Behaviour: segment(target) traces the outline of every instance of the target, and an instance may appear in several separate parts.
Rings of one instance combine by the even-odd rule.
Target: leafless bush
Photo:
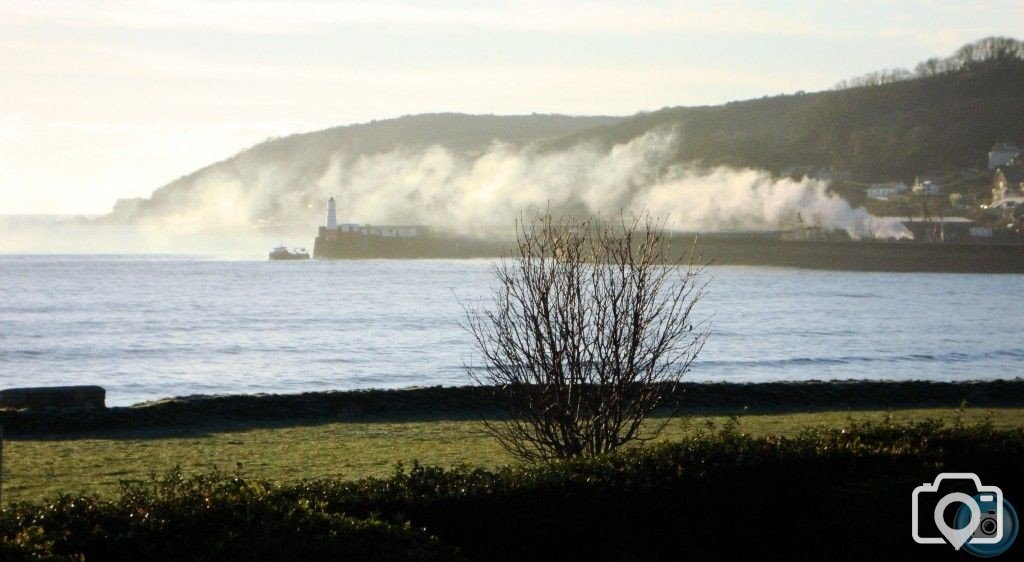
[[[693,322],[691,317],[707,286],[699,280],[704,268],[695,264],[692,239],[681,249],[672,247],[662,224],[646,215],[608,223],[597,219],[555,218],[549,213],[517,225],[517,241],[511,256],[491,266],[498,285],[486,306],[466,305],[466,326],[485,365],[469,372],[478,384],[496,387],[507,413],[500,420],[487,422],[487,428],[512,455],[528,461],[597,455],[615,449],[629,441],[655,438],[679,406],[675,400],[668,416],[643,424],[655,409],[665,405],[707,340],[707,324]]]

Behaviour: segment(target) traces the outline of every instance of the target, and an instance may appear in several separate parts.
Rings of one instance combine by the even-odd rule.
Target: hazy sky
[[[572,2],[389,2],[136,0],[124,1],[0,0],[0,213],[100,213],[108,211],[116,198],[147,195],[156,187],[271,136],[421,112],[623,114],[675,105],[710,104],[771,94],[828,88],[839,80],[882,68],[909,67],[930,56],[945,56],[962,44],[987,35],[1020,36],[1024,27],[1024,3],[1019,0],[978,2],[905,1],[895,2]]]

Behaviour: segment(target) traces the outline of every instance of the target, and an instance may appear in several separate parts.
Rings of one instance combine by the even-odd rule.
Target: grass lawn
[[[37,500],[63,492],[86,492],[111,493],[122,479],[146,478],[153,473],[161,473],[178,464],[188,471],[220,470],[245,476],[285,481],[325,477],[347,479],[391,474],[397,462],[449,466],[461,463],[488,466],[506,464],[511,460],[483,430],[479,421],[424,421],[346,422],[278,428],[217,429],[208,431],[173,432],[167,429],[105,434],[98,437],[6,440],[3,452],[3,501]],[[880,411],[837,411],[812,413],[748,414],[741,419],[740,430],[745,433],[787,435],[809,427],[834,427],[846,425],[849,419],[881,421],[888,413]],[[996,428],[1024,428],[1024,408],[986,409],[967,409],[964,421],[971,422],[989,416]],[[660,438],[673,441],[709,422],[720,424],[728,418],[720,416],[695,416],[672,422]],[[956,412],[948,408],[891,411],[896,422],[938,417],[952,423]]]

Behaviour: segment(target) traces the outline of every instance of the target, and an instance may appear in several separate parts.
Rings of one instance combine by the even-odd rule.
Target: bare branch
[[[512,454],[527,461],[597,455],[617,448],[632,440],[656,438],[668,418],[652,424],[643,424],[656,409],[663,406],[702,349],[708,335],[708,323],[691,321],[694,309],[705,293],[707,283],[700,283],[704,271],[692,248],[675,249],[663,223],[644,214],[607,221],[596,218],[553,217],[548,211],[529,221],[517,221],[517,242],[510,257],[493,264],[492,271],[497,283],[487,307],[464,304],[466,327],[486,368],[469,370],[474,382],[496,388],[507,410],[504,419],[487,422],[486,429]],[[678,403],[670,405],[674,416]]]

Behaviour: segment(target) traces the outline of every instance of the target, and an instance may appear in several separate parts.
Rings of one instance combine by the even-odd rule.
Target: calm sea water
[[[491,284],[486,261],[346,261],[318,262],[222,261],[190,257],[90,256],[0,256],[0,387],[97,383],[108,389],[108,404],[120,405],[187,394],[278,392],[469,383],[463,365],[473,357],[468,338],[458,325],[462,313],[457,299],[473,300],[486,294]],[[717,267],[710,270],[710,292],[697,314],[713,317],[712,337],[690,376],[691,380],[923,379],[948,380],[1024,377],[1024,275],[989,275],[853,273],[767,268]]]

